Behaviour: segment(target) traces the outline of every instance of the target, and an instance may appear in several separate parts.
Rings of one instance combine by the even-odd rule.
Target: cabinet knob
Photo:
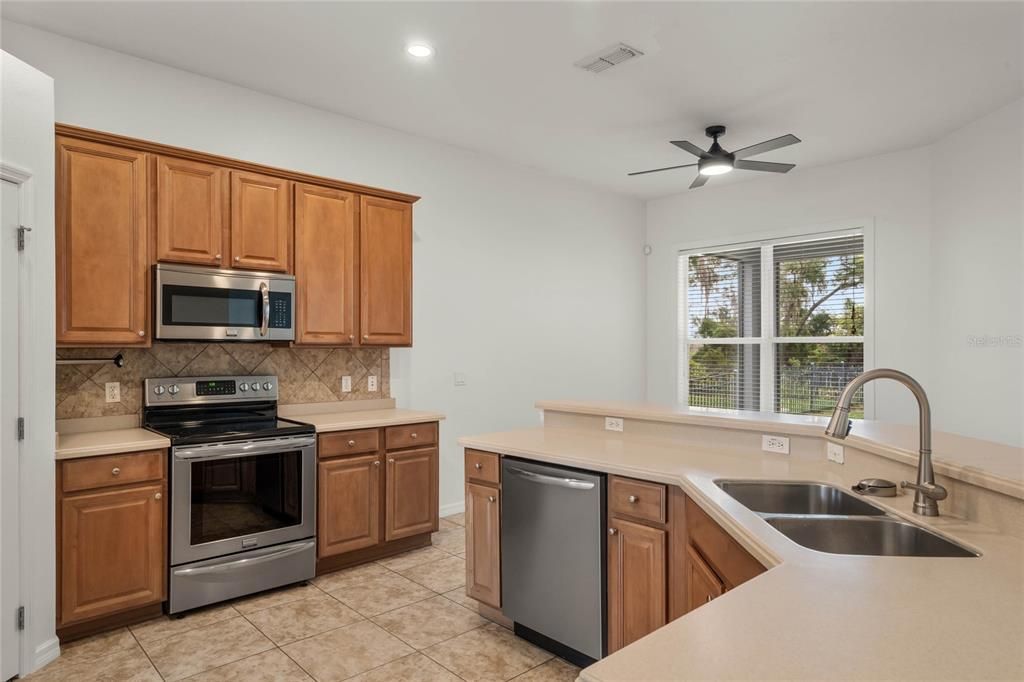
[[[158,492],[154,495],[154,499],[158,500],[162,499],[162,493]]]
[[[364,340],[368,339],[368,334],[363,334],[362,337]]]
[[[222,257],[222,254],[218,253],[216,254],[215,254],[214,258],[219,261]]]
[[[354,440],[349,440],[347,443],[349,447],[353,447],[356,445],[356,441]]]
[[[389,458],[388,461],[389,463],[393,463],[396,461],[392,458]]]
[[[121,472],[120,468],[118,467],[114,467],[111,472],[114,477],[118,476]]]
[[[380,461],[378,460],[373,462],[374,466],[378,466],[380,465]]]
[[[138,336],[140,337],[144,337],[145,335],[145,331],[143,330],[139,330],[138,332]]]
[[[478,462],[474,464],[475,469],[478,470],[482,470],[482,464]]]
[[[418,434],[416,432],[412,432],[410,435],[411,440],[412,439],[416,439],[418,438]]]
[[[350,341],[354,340],[354,334],[350,334],[348,338],[349,338]]]
[[[235,256],[234,258],[234,262],[240,262],[240,258],[239,256]]]
[[[706,603],[708,603],[713,600],[713,596],[709,594],[706,598]]]
[[[638,502],[639,500],[638,496],[634,495],[630,495],[628,498],[629,503],[634,504]]]
[[[488,501],[491,503],[495,502],[496,500],[495,496],[488,496]]]
[[[617,529],[613,527],[612,527],[608,529],[608,534],[610,535],[614,535],[617,533]]]

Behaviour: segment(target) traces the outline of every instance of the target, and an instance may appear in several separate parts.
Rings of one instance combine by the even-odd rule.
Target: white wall
[[[874,223],[874,365],[900,368],[918,378],[928,391],[935,415],[935,429],[1022,445],[1022,350],[1019,344],[986,349],[969,346],[967,335],[1013,336],[1022,334],[1022,252],[1021,105],[1019,101],[930,146],[822,167],[796,169],[785,176],[770,176],[689,191],[647,203],[646,240],[654,249],[647,266],[647,399],[664,403],[675,402],[676,252],[688,242],[719,238],[725,243],[799,227],[812,231],[835,224],[867,219]],[[876,419],[907,422],[916,420],[916,405],[905,389],[886,381],[876,386]],[[983,172],[972,173],[963,154],[978,154]]]
[[[615,196],[460,149],[386,129],[9,22],[2,23],[4,48],[55,77],[57,121],[422,195],[414,210],[414,348],[392,351],[392,390],[402,406],[443,411],[441,506],[452,508],[463,502],[462,459],[454,440],[461,435],[537,424],[533,401],[542,397],[643,398],[643,311],[642,202]],[[465,372],[467,385],[454,388],[452,372]]]
[[[20,504],[20,536],[20,576],[21,603],[26,609],[26,627],[21,640],[21,674],[28,673],[59,654],[55,637],[55,549],[53,540],[55,524],[54,409],[55,394],[54,194],[54,88],[51,78],[4,52],[0,54],[2,103],[0,107],[0,159],[31,175],[20,187],[19,222],[33,230],[27,235],[25,251],[19,256],[19,348],[3,347],[3,353],[16,352],[21,384],[13,388],[17,393],[18,411],[26,420],[25,440],[20,443],[20,452],[1,452],[0,457],[18,457]],[[4,234],[5,248],[13,248],[12,235]],[[11,377],[1,377],[5,390],[11,389]],[[14,616],[5,603],[4,619]],[[11,538],[4,537],[3,548],[8,550]],[[1,428],[13,428],[13,423],[5,422]],[[4,569],[12,567],[5,557]]]

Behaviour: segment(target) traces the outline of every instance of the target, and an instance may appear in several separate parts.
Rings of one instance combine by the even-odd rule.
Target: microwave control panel
[[[292,327],[292,295],[288,293],[278,293],[272,292],[269,294],[270,304],[270,314],[268,327],[273,328],[280,328],[287,329]]]

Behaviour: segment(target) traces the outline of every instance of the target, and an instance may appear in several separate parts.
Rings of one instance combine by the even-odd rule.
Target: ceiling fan
[[[698,167],[698,175],[688,188],[692,189],[703,186],[711,176],[727,173],[734,169],[785,173],[796,166],[792,164],[745,160],[749,157],[801,142],[794,134],[788,134],[740,149],[730,153],[720,146],[718,138],[724,136],[727,127],[720,125],[712,125],[705,129],[706,135],[714,140],[707,152],[688,141],[671,141],[672,144],[698,157],[698,163],[680,165],[629,173],[629,177],[688,167]]]

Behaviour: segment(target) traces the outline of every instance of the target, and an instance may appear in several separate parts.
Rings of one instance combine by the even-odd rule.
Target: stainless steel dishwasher
[[[516,634],[580,665],[586,665],[604,656],[606,637],[606,540],[605,536],[606,478],[602,474],[505,457],[502,461],[501,555],[502,609],[505,615],[514,621]]]

